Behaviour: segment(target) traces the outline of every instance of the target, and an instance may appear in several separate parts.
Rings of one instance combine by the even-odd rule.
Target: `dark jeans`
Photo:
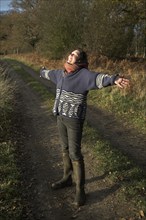
[[[81,121],[77,119],[68,118],[61,116],[57,116],[57,123],[59,132],[60,140],[63,152],[67,152],[68,150],[70,158],[72,161],[77,160],[81,160],[83,157],[81,151],[81,143],[83,127],[83,121]]]

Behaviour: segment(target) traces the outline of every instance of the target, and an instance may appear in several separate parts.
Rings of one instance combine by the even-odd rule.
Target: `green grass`
[[[20,216],[22,211],[22,207],[20,195],[19,186],[19,182],[20,174],[18,169],[17,166],[15,158],[15,144],[10,141],[5,141],[7,142],[2,142],[0,145],[0,165],[1,181],[0,185],[1,191],[1,200],[0,198],[1,206],[1,218],[2,220],[9,219],[14,220],[19,219]]]
[[[89,126],[87,122],[84,128],[83,139],[83,145],[88,148],[92,148],[95,156],[96,157],[98,162],[98,166],[97,169],[99,174],[107,173],[108,177],[107,177],[109,181],[111,181],[120,184],[120,187],[119,198],[124,199],[130,202],[134,203],[135,207],[137,207],[137,210],[143,210],[145,214],[146,212],[146,174],[137,166],[128,157],[124,155],[118,150],[112,147],[110,143],[110,142],[103,140],[100,135],[98,130],[96,130]]]
[[[7,219],[15,220],[19,219],[22,210],[22,206],[19,191],[19,183],[20,174],[15,158],[16,143],[12,140],[11,132],[12,130],[12,126],[11,119],[13,112],[14,104],[13,106],[14,98],[14,94],[16,89],[16,85],[12,82],[8,76],[9,72],[10,71],[8,67],[3,67],[3,64],[0,68],[0,123],[0,172],[1,176],[0,181],[0,187],[1,193],[0,202],[1,206],[0,207],[1,219],[4,220],[9,220]]]
[[[124,122],[128,121],[128,124],[140,130],[145,133],[146,133],[146,125],[145,127],[146,120],[145,122],[146,114],[146,101],[145,96],[141,98],[137,99],[129,92],[125,90],[120,90],[119,88],[113,87],[108,87],[101,90],[96,91],[98,90],[91,91],[89,92],[89,96],[88,103],[92,105],[97,108],[99,108],[114,114],[115,115],[118,121],[118,117],[120,117],[120,119],[123,119],[123,123]]]

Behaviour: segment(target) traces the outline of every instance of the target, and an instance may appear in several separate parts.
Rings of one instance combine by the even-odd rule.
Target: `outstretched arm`
[[[59,70],[53,69],[55,70],[49,70],[44,67],[43,66],[40,70],[40,77],[44,77],[43,78],[51,81],[56,84],[57,84],[58,80],[60,80],[61,77],[62,79],[63,71],[64,70]]]
[[[46,79],[50,80],[49,74],[47,74],[51,71],[50,70],[46,70],[45,66],[44,68],[43,66],[40,70],[40,77],[42,77]]]

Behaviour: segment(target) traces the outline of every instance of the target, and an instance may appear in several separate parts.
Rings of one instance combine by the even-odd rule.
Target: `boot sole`
[[[64,185],[63,184],[61,185],[53,185],[50,187],[54,190],[62,189],[67,187],[71,187],[72,185],[72,183]]]

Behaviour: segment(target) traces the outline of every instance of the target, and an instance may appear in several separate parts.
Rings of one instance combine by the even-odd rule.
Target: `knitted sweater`
[[[80,120],[84,120],[85,119],[87,104],[87,95],[89,90],[96,89],[101,89],[102,87],[106,87],[114,84],[115,79],[117,79],[117,75],[111,75],[94,72],[92,72],[84,68],[81,69],[77,71],[66,75],[63,70],[50,70],[42,69],[40,72],[40,76],[51,81],[56,84],[56,96],[54,105],[53,110],[54,115],[61,115],[70,118],[75,118]]]

